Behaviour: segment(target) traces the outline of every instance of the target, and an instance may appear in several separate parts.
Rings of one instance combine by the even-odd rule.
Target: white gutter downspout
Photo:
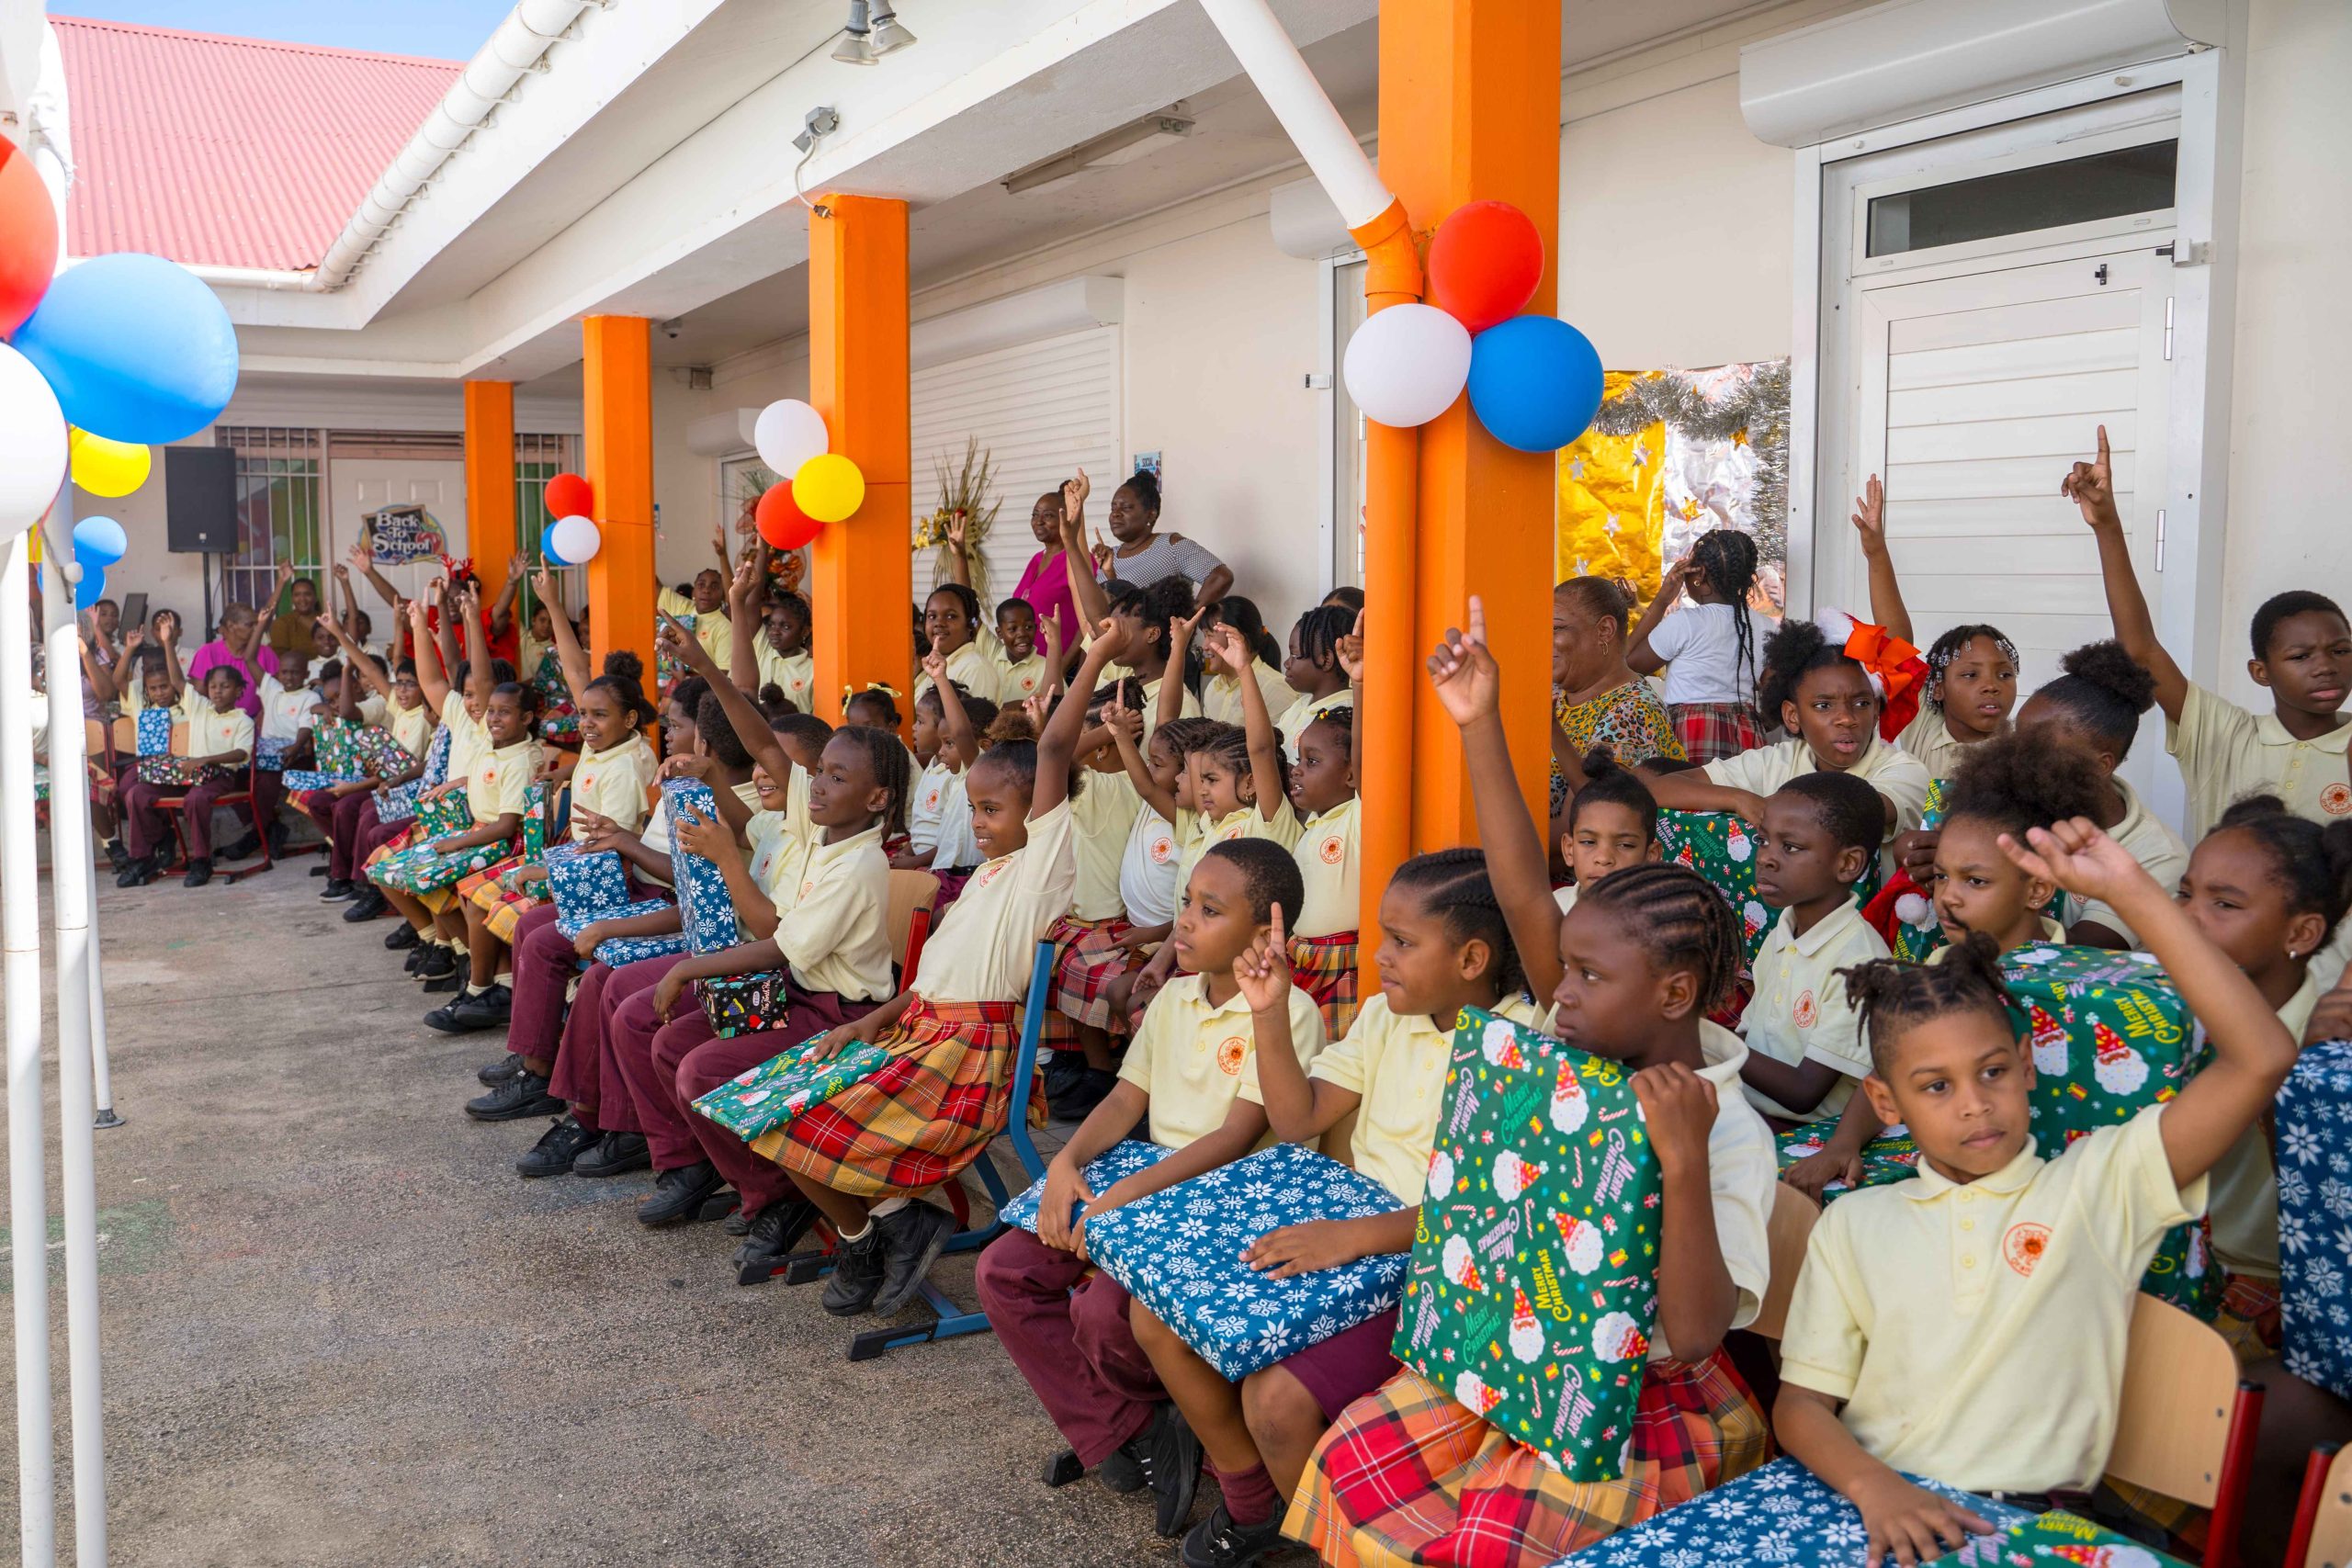
[[[612,0],[520,0],[368,195],[313,273],[210,276],[205,268],[191,269],[207,281],[323,293],[342,288],[366,255],[400,218],[407,205],[492,113],[526,73],[545,69],[542,57],[584,11],[607,6]]]

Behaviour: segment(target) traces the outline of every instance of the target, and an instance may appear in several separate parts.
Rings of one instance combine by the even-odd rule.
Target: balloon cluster
[[[0,139],[0,540],[30,528],[49,512],[69,474],[93,495],[126,496],[144,483],[153,467],[149,446],[180,440],[210,425],[228,404],[238,379],[238,346],[227,312],[209,288],[184,268],[159,256],[125,252],[90,258],[56,276],[61,242],[50,193],[28,157]],[[74,555],[83,570],[76,600],[85,609],[104,594],[106,569],[124,558],[126,532],[114,519],[89,516],[74,528]]]
[[[551,520],[543,526],[539,542],[541,558],[551,567],[582,566],[594,558],[601,548],[601,530],[593,519],[594,493],[588,480],[575,474],[560,473],[550,479],[545,488],[544,503]]]
[[[775,401],[762,411],[754,425],[753,444],[762,462],[781,479],[761,494],[755,509],[755,524],[763,540],[777,550],[794,550],[811,542],[827,524],[846,520],[863,504],[865,484],[862,472],[850,457],[829,452],[830,437],[821,414],[805,401],[786,399]]]
[[[1346,352],[1342,373],[1350,396],[1369,419],[1395,427],[1416,427],[1443,413],[1467,388],[1472,408],[1489,433],[1505,445],[1530,453],[1554,451],[1576,439],[1589,426],[1602,400],[1602,371],[1598,353],[1580,331],[1555,317],[1521,313],[1541,282],[1544,262],[1542,239],[1527,215],[1508,202],[1480,201],[1459,208],[1441,223],[1430,244],[1427,268],[1431,303],[1396,305],[1375,312],[1353,333]]]

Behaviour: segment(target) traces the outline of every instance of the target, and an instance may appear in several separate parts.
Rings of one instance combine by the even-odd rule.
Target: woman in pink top
[[[1060,526],[1067,497],[1075,491],[1075,505],[1082,509],[1085,492],[1082,477],[1064,486],[1062,491],[1041,495],[1033,507],[1030,526],[1042,547],[1027,565],[1012,594],[1027,603],[1034,609],[1039,629],[1035,652],[1047,650],[1043,628],[1055,615],[1060,615],[1065,644],[1070,640],[1072,630],[1083,626],[1072,594],[1060,542]],[[1014,659],[1025,657],[1030,650],[1008,650]]]
[[[236,705],[258,720],[260,714],[260,681],[263,674],[276,675],[280,671],[277,654],[264,640],[263,628],[253,607],[232,603],[222,614],[217,637],[198,649],[187,667],[186,680],[200,689],[210,670],[224,666],[236,668],[243,682]]]

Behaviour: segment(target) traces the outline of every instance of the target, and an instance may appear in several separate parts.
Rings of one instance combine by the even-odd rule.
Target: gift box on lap
[[[366,782],[363,774],[339,773],[315,770],[288,770],[282,774],[282,784],[288,794],[300,794],[331,789],[339,784]]]
[[[1394,1212],[1401,1206],[1386,1188],[1317,1152],[1285,1142],[1102,1214],[1087,1224],[1088,1255],[1228,1380],[1238,1381],[1285,1357],[1375,1316],[1396,1304],[1408,1255],[1378,1255],[1333,1269],[1273,1279],[1240,1261],[1243,1248],[1272,1230],[1309,1221],[1362,1219]]]
[[[2305,1048],[2277,1100],[2275,1158],[2279,1214],[2283,1350],[2287,1367],[2295,1376],[2352,1400],[2352,1325],[2344,1311],[2347,1288],[2352,1282],[2352,1179],[2344,1168],[2346,1149],[2352,1149],[2352,1043],[2333,1041]]]
[[[184,790],[215,777],[227,777],[228,770],[217,767],[197,765],[185,757],[164,755],[138,758],[136,764],[137,776],[141,781],[157,788]]]
[[[511,852],[511,842],[501,840],[452,854],[442,854],[434,850],[430,842],[421,842],[373,866],[368,874],[378,886],[413,896],[444,891],[468,876],[495,864]]]
[[[140,758],[169,755],[175,713],[168,707],[149,707],[141,710],[135,718],[136,753]]]
[[[257,739],[255,746],[255,762],[258,769],[263,772],[284,774],[284,760],[293,747],[293,742],[265,738]]]
[[[414,808],[417,834],[420,841],[430,841],[468,830],[475,825],[465,789],[460,786],[427,799],[419,799]]]
[[[1869,1538],[1857,1507],[1792,1459],[1783,1457],[1566,1558],[1554,1568],[1664,1568],[1668,1565],[1773,1564],[1777,1568],[1860,1568]],[[2025,1510],[1907,1473],[1906,1481],[1957,1502],[2004,1531],[2032,1517]],[[1996,1562],[1986,1553],[2005,1538],[1996,1535],[1976,1538],[1967,1549],[1978,1563]],[[1971,1560],[1956,1554],[1939,1561],[1955,1564]]]
[[[808,1108],[824,1102],[854,1084],[880,1072],[893,1058],[882,1046],[857,1041],[821,1062],[804,1059],[816,1039],[791,1047],[694,1100],[693,1109],[749,1142],[778,1130]]]
[[[1173,1150],[1145,1140],[1130,1139],[1118,1143],[1086,1166],[1082,1173],[1087,1188],[1098,1195],[1124,1179],[1156,1164]],[[1008,1202],[998,1217],[1004,1224],[1035,1233],[1046,1179],[1042,1177]],[[1072,1211],[1073,1219],[1084,1205],[1075,1204]]]
[[[548,887],[568,931],[576,935],[577,929],[630,903],[627,874],[620,856],[613,851],[587,852],[571,843],[548,849],[545,856]]]
[[[1860,1188],[1870,1188],[1916,1177],[1920,1155],[1917,1145],[1899,1126],[1883,1134],[1863,1148]],[[1802,1160],[1823,1150],[1834,1128],[1830,1123],[1813,1123],[1776,1134],[1779,1168],[1783,1174]],[[1826,1185],[1821,1195],[1825,1203],[1855,1189],[1839,1180]]]
[[[651,936],[616,937],[600,943],[594,950],[595,960],[616,969],[647,959],[682,955],[688,951],[684,934],[673,932]]]
[[[698,780],[684,778],[664,781],[662,787],[668,798],[673,873],[687,947],[698,955],[717,952],[741,943],[733,906],[719,868],[707,859],[684,851],[677,835],[682,817],[688,812],[701,821],[718,820],[718,807],[711,788]]]
[[[776,969],[746,974],[707,977],[696,982],[698,1000],[717,1036],[727,1038],[765,1032],[784,1026],[790,1004],[786,970]]]
[[[548,849],[548,835],[550,787],[544,780],[526,784],[521,831],[521,853],[529,865],[542,865]]]
[[[1734,814],[1661,810],[1657,831],[1664,860],[1696,871],[1721,893],[1738,916],[1747,962],[1751,964],[1780,912],[1766,906],[1755,893],[1755,852],[1757,829]],[[1866,906],[1884,878],[1878,861],[1873,860],[1854,892]]]
[[[570,913],[565,912],[559,900],[558,928],[568,937],[575,939],[590,925],[601,920],[619,920],[668,911],[673,906],[663,899],[650,898]]]
[[[1395,1348],[1404,1361],[1497,1427],[1533,1448],[1572,1481],[1601,1481],[1623,1475],[1656,1309],[1660,1178],[1640,1109],[1623,1067],[1474,1008],[1460,1016]]]
[[[2188,1568],[2183,1561],[2064,1510],[2053,1510],[2010,1525],[2002,1537],[1975,1540],[1949,1561],[1966,1568],[2031,1568],[2038,1563],[2082,1568]]]

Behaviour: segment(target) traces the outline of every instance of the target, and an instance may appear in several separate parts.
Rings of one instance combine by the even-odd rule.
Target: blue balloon
[[[211,425],[233,395],[238,375],[238,347],[229,315],[210,288],[176,264],[151,254],[120,252],[83,262],[57,277],[10,343],[43,373],[73,425],[116,441],[153,445],[180,440]]]
[[[554,540],[555,521],[551,520],[543,525],[540,538],[540,552],[544,562],[551,569],[563,569],[572,564],[563,558],[555,548]]]
[[[119,521],[104,516],[91,516],[77,521],[73,531],[74,558],[86,567],[104,568],[119,562],[127,555],[128,544],[126,532]]]
[[[1488,432],[1505,445],[1528,453],[1555,451],[1575,440],[1591,423],[1602,400],[1602,366],[1595,348],[1578,330],[1557,318],[1527,314],[1499,323],[1475,337],[1467,389],[1474,410]]]
[[[75,592],[75,606],[77,611],[90,611],[106,594],[107,575],[103,567],[96,564],[84,564],[82,570],[82,576]]]

